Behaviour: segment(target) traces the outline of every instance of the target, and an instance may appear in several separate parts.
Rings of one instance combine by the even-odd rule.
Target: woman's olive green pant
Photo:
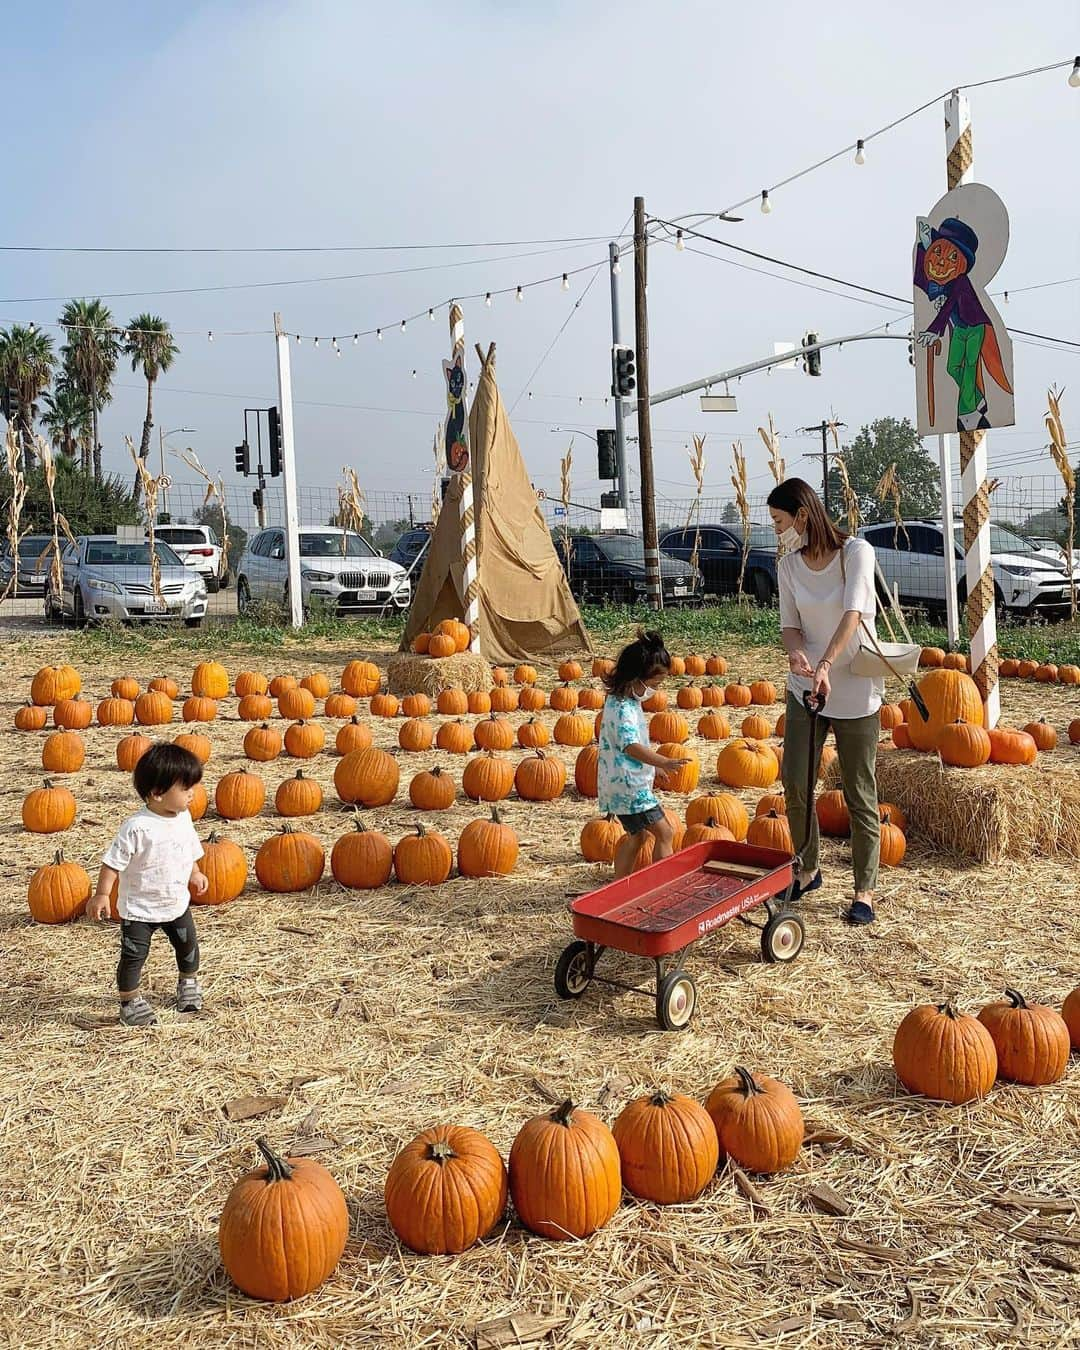
[[[815,781],[824,741],[831,725],[834,733],[843,794],[851,819],[851,839],[856,893],[874,891],[879,870],[880,829],[876,777],[876,752],[881,729],[877,713],[861,718],[831,720],[822,714],[817,719],[813,757]],[[809,745],[809,716],[800,699],[789,691],[787,695],[782,774],[793,846],[797,849],[807,834],[807,782]],[[813,874],[819,868],[820,838],[816,812],[811,813],[809,840],[801,855],[803,870]]]

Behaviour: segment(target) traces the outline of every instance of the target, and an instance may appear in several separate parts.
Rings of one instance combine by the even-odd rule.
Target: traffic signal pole
[[[826,514],[831,517],[831,511],[829,485],[829,464],[828,433],[834,429],[844,428],[846,424],[839,422],[830,422],[824,419],[820,424],[799,428],[800,431],[808,433],[820,433],[822,442],[821,456],[822,462],[823,484],[822,498]],[[807,456],[811,458],[817,456]]]
[[[662,597],[654,486],[649,389],[649,362],[647,296],[647,244],[644,197],[634,197],[634,212],[635,331],[637,371],[637,403],[643,544],[647,594],[650,607],[658,611],[662,608]]]
[[[282,476],[285,513],[285,533],[290,619],[293,628],[300,628],[303,623],[303,603],[299,548],[298,498],[294,447],[289,337],[283,328],[280,314],[275,311],[274,320],[279,396]]]
[[[619,504],[623,511],[627,511],[629,503],[624,412],[623,400],[617,390],[613,390],[614,398],[617,473]],[[621,333],[618,291],[618,276],[614,270],[619,258],[619,250],[617,242],[610,242],[609,247],[609,258],[612,342],[613,348],[621,344]]]

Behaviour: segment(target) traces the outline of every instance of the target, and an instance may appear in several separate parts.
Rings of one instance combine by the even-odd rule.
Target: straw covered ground
[[[1006,983],[1055,1006],[1080,981],[1080,887],[1074,862],[1036,859],[982,866],[936,851],[916,831],[903,868],[882,874],[878,924],[851,931],[839,920],[849,887],[845,845],[826,843],[827,884],[803,903],[808,944],[792,966],[770,966],[760,960],[756,933],[736,924],[715,935],[690,958],[701,1002],[686,1033],[661,1033],[650,1000],[592,989],[577,1003],[560,1003],[551,972],[570,934],[566,896],[593,888],[604,873],[579,860],[577,836],[594,809],[570,788],[558,803],[532,807],[510,798],[505,817],[519,831],[523,852],[515,876],[436,889],[347,893],[326,877],[313,894],[271,897],[250,883],[236,903],[199,913],[206,1006],[201,1016],[182,1018],[169,1008],[176,968],[160,935],[146,969],[163,1024],[151,1033],[116,1026],[112,979],[117,953],[115,925],[40,927],[30,922],[24,892],[31,871],[50,857],[57,839],[23,833],[19,801],[38,777],[41,734],[11,729],[13,706],[26,696],[31,671],[63,655],[65,638],[44,647],[9,645],[3,657],[2,795],[6,874],[0,903],[0,1343],[28,1347],[588,1346],[1073,1346],[1080,1326],[1080,1060],[1074,1054],[1064,1082],[1041,1090],[998,1085],[988,1099],[949,1109],[907,1095],[891,1069],[892,1033],[912,1004],[950,997],[968,1011],[999,995]],[[382,1206],[383,1177],[397,1149],[424,1125],[465,1122],[486,1132],[505,1155],[524,1119],[567,1095],[611,1121],[631,1097],[659,1083],[701,1098],[738,1062],[782,1078],[798,1094],[809,1140],[791,1171],[770,1180],[723,1170],[696,1203],[665,1210],[626,1199],[608,1227],[583,1243],[547,1243],[508,1221],[493,1238],[458,1258],[418,1258],[401,1249],[388,1228]],[[256,1163],[254,1136],[313,1152],[336,1176],[350,1203],[350,1239],[338,1271],[321,1290],[291,1306],[258,1305],[231,1288],[217,1257],[216,1218],[235,1177]],[[80,816],[60,842],[94,873],[105,842],[135,803],[114,758],[117,729],[87,731],[88,764],[74,777]],[[1060,730],[1079,713],[1077,691],[1009,685],[1005,716],[1014,723],[1048,712]],[[141,679],[165,672],[186,684],[194,660],[168,649],[82,671],[85,687],[99,698],[122,664]],[[210,789],[222,773],[240,767],[243,726],[231,698],[208,729]],[[410,774],[438,759],[460,780],[462,759],[441,753],[404,757],[399,803],[367,814],[395,840],[417,819],[404,794]],[[249,853],[274,829],[273,788],[296,768],[292,760],[263,766],[269,801],[261,817],[226,826]],[[336,806],[331,749],[309,767],[327,791],[312,828],[328,847],[350,822]],[[336,675],[349,658],[373,654],[334,646],[279,653],[276,666],[299,676],[312,668]],[[780,676],[774,652],[730,652],[745,675]],[[479,810],[463,798],[438,821],[452,841]],[[231,673],[264,663],[223,645],[222,658]],[[1080,771],[1080,754],[1066,746],[1049,759],[1063,770]],[[816,1187],[829,1186],[847,1213],[828,1214]],[[375,722],[378,744],[396,744],[396,725]],[[700,741],[709,782],[713,755]]]

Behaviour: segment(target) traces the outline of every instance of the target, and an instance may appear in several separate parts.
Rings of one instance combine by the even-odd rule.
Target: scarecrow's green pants
[[[959,388],[957,412],[958,417],[973,413],[979,408],[982,397],[977,381],[980,356],[985,336],[985,325],[970,326],[953,326],[947,360],[947,371]]]

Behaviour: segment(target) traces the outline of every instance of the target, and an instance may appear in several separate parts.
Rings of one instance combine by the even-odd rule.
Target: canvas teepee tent
[[[472,463],[480,600],[480,645],[483,658],[493,663],[521,661],[568,652],[590,651],[591,643],[557,557],[495,379],[494,344],[485,358],[481,352],[482,367],[470,410],[469,429]],[[463,586],[460,523],[460,482],[456,474],[451,480],[416,588],[401,648],[405,651],[418,633],[431,630],[443,619],[463,616]]]

